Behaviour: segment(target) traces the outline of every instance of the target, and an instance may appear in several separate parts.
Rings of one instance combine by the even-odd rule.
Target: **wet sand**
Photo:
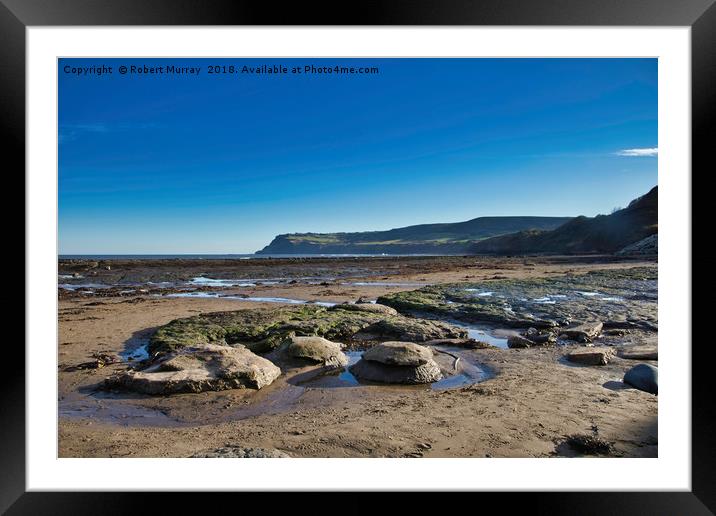
[[[299,381],[309,370],[293,370],[258,392],[248,389],[155,397],[98,391],[97,385],[114,371],[126,369],[126,363],[109,364],[101,368],[77,369],[78,365],[93,361],[93,354],[118,355],[144,344],[155,328],[177,318],[208,312],[243,309],[273,309],[280,304],[241,300],[240,296],[279,298],[337,303],[418,288],[420,284],[487,280],[497,277],[519,278],[540,277],[608,268],[656,265],[652,262],[620,261],[609,258],[451,258],[390,258],[335,260],[279,260],[167,262],[110,261],[88,268],[86,263],[60,264],[60,274],[84,276],[66,281],[129,284],[145,281],[188,281],[200,275],[212,278],[282,278],[278,283],[226,287],[220,294],[236,295],[237,299],[161,297],[150,294],[118,293],[131,288],[118,287],[106,295],[62,291],[59,303],[59,453],[61,457],[182,457],[229,445],[278,449],[296,457],[528,457],[573,456],[577,453],[561,442],[571,434],[592,434],[615,444],[611,456],[650,457],[657,456],[657,397],[620,384],[625,370],[639,362],[617,358],[605,367],[574,366],[562,359],[569,347],[460,350],[461,356],[491,372],[488,380],[456,389],[434,390],[425,386],[332,386],[330,382],[307,387]],[[635,344],[656,344],[656,335],[635,331],[627,337]]]

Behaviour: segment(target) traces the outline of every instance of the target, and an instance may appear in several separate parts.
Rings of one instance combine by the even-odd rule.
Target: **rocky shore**
[[[226,456],[230,457],[453,456],[575,456],[591,454],[568,443],[606,442],[599,454],[629,457],[657,455],[656,369],[658,324],[655,262],[599,257],[484,258],[469,257],[411,257],[406,258],[247,260],[68,261],[60,263],[59,316],[60,456]]]

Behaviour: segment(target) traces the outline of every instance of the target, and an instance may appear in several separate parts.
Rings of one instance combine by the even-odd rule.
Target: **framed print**
[[[26,170],[26,343],[6,350],[16,371],[5,379],[1,507],[10,514],[93,511],[97,504],[125,513],[137,491],[414,491],[519,492],[551,514],[588,513],[710,514],[715,506],[706,353],[692,342],[691,240],[692,168],[705,166],[713,109],[715,8],[710,1],[688,1],[676,7],[654,0],[608,6],[587,2],[384,3],[364,5],[348,20],[327,4],[269,10],[254,3],[109,2],[103,5],[2,1],[3,121],[17,168]]]

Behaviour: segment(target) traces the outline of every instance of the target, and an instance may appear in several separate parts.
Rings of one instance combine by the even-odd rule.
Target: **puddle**
[[[469,338],[487,343],[493,346],[503,349],[508,349],[507,341],[510,336],[517,333],[513,330],[503,330],[486,327],[488,326],[470,325],[456,321],[448,320],[447,322],[452,325],[467,330]]]
[[[293,379],[295,384],[307,388],[337,388],[367,386],[374,386],[396,388],[424,388],[428,387],[433,390],[443,390],[462,387],[487,380],[492,376],[488,371],[474,364],[460,355],[460,348],[437,347],[433,348],[444,356],[436,355],[436,359],[442,362],[448,358],[453,364],[455,357],[458,357],[456,374],[450,375],[428,385],[412,385],[386,384],[360,381],[349,371],[349,367],[358,362],[361,358],[363,351],[345,351],[349,361],[347,366],[339,372],[333,373],[325,373],[318,376],[307,376],[299,375]]]
[[[111,285],[95,283],[77,284],[73,284],[63,283],[58,285],[58,288],[72,291],[82,289],[98,289],[111,288]]]
[[[144,343],[129,349],[127,349],[119,353],[119,355],[123,360],[127,362],[132,361],[141,361],[149,359],[148,343]]]
[[[195,277],[187,283],[196,286],[223,287],[251,287],[256,286],[256,283],[244,280],[217,279],[202,277]]]
[[[494,292],[490,291],[480,291],[479,289],[475,289],[467,288],[469,289],[465,289],[465,291],[470,292],[476,292],[475,296],[482,297],[490,297],[494,295]]]
[[[216,299],[223,299],[253,302],[278,303],[289,304],[309,304],[328,307],[334,306],[338,303],[311,301],[278,297],[247,297],[227,295],[220,295],[219,293],[211,292],[183,292],[169,294],[159,297],[191,298]]]
[[[170,417],[160,409],[154,409],[131,403],[117,403],[111,398],[88,398],[70,401],[62,401],[58,413],[60,417],[75,418],[89,418],[103,421],[107,421],[124,426],[182,426],[181,422]]]

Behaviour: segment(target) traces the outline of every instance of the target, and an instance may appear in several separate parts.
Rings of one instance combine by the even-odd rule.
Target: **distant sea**
[[[101,254],[83,255],[62,254],[58,256],[60,260],[78,259],[93,260],[120,260],[125,259],[140,260],[144,259],[148,260],[169,259],[230,259],[243,260],[281,258],[325,258],[378,257],[437,256],[442,255],[430,254],[323,254],[281,254],[267,255],[245,254],[109,254],[103,255]]]

